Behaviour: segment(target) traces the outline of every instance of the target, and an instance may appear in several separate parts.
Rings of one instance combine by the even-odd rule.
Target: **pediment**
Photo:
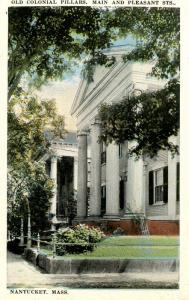
[[[116,57],[116,62],[110,67],[100,66],[96,66],[96,68],[93,77],[93,82],[89,83],[84,79],[82,79],[81,83],[76,95],[71,111],[72,115],[78,116],[85,111],[89,114],[89,110],[93,111],[98,108],[101,103],[105,102],[110,103],[119,101],[130,94],[134,89],[144,90],[148,89],[149,84],[156,83],[157,79],[150,78],[150,80],[147,80],[147,75],[151,70],[152,66],[152,62],[147,63],[145,62],[132,62],[132,61],[124,63],[121,56],[119,52]],[[87,107],[91,108],[86,111]],[[84,116],[80,118],[84,118]]]
[[[93,81],[89,83],[86,79],[82,79],[78,90],[73,103],[71,110],[71,114],[75,114],[73,113],[85,102],[92,96],[92,94],[103,88],[105,86],[112,76],[116,67],[117,67],[118,63],[115,63],[113,66],[109,67],[101,66],[97,66],[94,73],[93,77]]]
[[[117,59],[116,60],[115,64],[110,67],[101,66],[99,65],[97,66],[93,75],[93,81],[89,83],[84,78],[82,79],[74,100],[71,110],[71,111],[72,116],[83,103],[88,101],[92,94],[98,92],[98,90],[103,89],[103,86],[106,86],[107,82],[109,81],[111,77],[115,76],[115,69],[119,69],[123,66],[122,55],[127,52],[130,52],[133,48],[133,46],[127,46],[129,45],[125,46],[116,46],[109,49],[104,50],[104,53],[109,56],[113,56]]]

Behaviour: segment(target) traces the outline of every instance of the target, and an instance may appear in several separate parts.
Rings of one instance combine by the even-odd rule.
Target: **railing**
[[[58,245],[63,246],[96,246],[98,243],[83,242],[79,243],[64,243],[56,242],[56,238],[54,234],[52,236],[52,241],[50,242],[40,239],[40,235],[38,232],[37,238],[32,237],[30,238],[31,242],[31,246],[33,240],[36,244],[36,249],[38,254],[39,253],[41,249],[41,245],[44,244],[42,245],[51,246],[49,247],[50,249],[48,250],[52,250],[52,255],[54,259],[56,257],[56,253],[57,247]],[[27,248],[32,248],[30,247],[32,246],[28,247],[28,243],[27,242]],[[29,244],[30,246],[30,243]]]
[[[52,249],[53,257],[55,257],[56,253],[56,244],[59,244],[55,242],[55,238],[54,234],[52,237],[52,241],[50,242],[49,242],[40,238],[40,234],[38,232],[37,237],[30,237],[22,235],[17,237],[13,237],[16,239],[16,238],[20,239],[19,247],[20,246],[26,246],[26,248],[31,248],[32,246],[32,244],[36,244],[36,248],[38,253],[40,252],[41,246],[43,244],[50,247]],[[25,245],[24,240],[27,239],[27,241]]]
[[[155,242],[149,237],[143,237],[144,239],[141,238],[137,243],[132,241],[129,241],[129,237],[127,244],[121,243],[120,242],[115,244],[97,243],[84,242],[80,243],[62,243],[56,241],[56,238],[54,233],[52,236],[52,240],[48,241],[41,239],[40,235],[38,232],[37,237],[31,237],[30,239],[30,243],[28,243],[28,240],[26,247],[31,249],[32,244],[36,246],[36,249],[37,253],[44,252],[44,253],[48,250],[54,259],[57,255],[57,246],[63,246],[61,247],[72,246],[96,246],[100,245],[100,249],[105,248],[113,248],[109,251],[120,249],[118,250],[125,254],[132,251],[132,248],[134,252],[135,251],[140,248],[142,253],[147,256],[151,256],[156,249],[155,247],[159,248],[159,249],[163,250],[163,246],[165,249],[169,249],[168,252],[171,248],[176,247],[178,250],[179,244],[180,243],[176,241],[173,243],[165,242],[158,244],[157,241]],[[176,249],[176,256],[178,256],[177,250]]]

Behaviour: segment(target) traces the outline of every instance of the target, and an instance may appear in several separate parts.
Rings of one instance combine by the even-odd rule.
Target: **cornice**
[[[88,130],[78,130],[77,133],[77,137],[80,136],[87,136],[89,132]]]

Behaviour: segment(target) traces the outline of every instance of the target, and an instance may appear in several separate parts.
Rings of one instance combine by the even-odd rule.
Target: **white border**
[[[115,289],[103,290],[98,289],[76,290],[68,290],[69,295],[40,295],[41,298],[52,299],[63,297],[67,299],[87,299],[92,300],[101,297],[105,300],[124,299],[137,299],[152,300],[160,299],[172,300],[176,299],[187,300],[189,299],[189,216],[189,192],[187,187],[189,186],[188,172],[189,168],[189,133],[189,103],[188,92],[189,78],[188,74],[189,70],[189,28],[188,24],[189,16],[189,2],[186,0],[174,0],[175,7],[181,7],[181,242],[180,253],[181,257],[180,276],[180,290],[132,290]],[[23,1],[23,5],[17,4],[13,5],[10,0],[7,5],[6,0],[0,7],[0,28],[1,32],[0,61],[0,88],[0,99],[1,103],[0,116],[0,177],[0,195],[1,203],[0,218],[1,238],[3,242],[1,243],[0,262],[1,270],[0,291],[2,299],[19,299],[27,296],[25,295],[10,295],[6,287],[6,227],[6,145],[6,134],[7,130],[6,111],[7,107],[6,103],[7,93],[7,36],[8,32],[7,11],[8,6],[27,6],[27,0],[18,0],[16,2]],[[87,6],[91,6],[92,0],[87,0]],[[56,0],[58,6],[61,5],[61,0]],[[35,295],[27,295],[29,298],[34,299]],[[108,6],[111,6],[112,1],[108,0]],[[129,1],[125,0],[127,6]],[[97,6],[107,6],[98,4]],[[126,6],[124,5],[116,5],[119,6]]]

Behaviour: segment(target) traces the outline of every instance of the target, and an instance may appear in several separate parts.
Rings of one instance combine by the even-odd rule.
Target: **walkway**
[[[8,288],[16,288],[20,287],[25,288],[51,288],[55,287],[62,288],[176,288],[178,284],[178,274],[172,273],[165,274],[149,273],[131,273],[109,274],[105,273],[97,274],[75,274],[71,275],[59,274],[45,274],[40,270],[31,264],[24,260],[21,256],[13,254],[8,251]]]

